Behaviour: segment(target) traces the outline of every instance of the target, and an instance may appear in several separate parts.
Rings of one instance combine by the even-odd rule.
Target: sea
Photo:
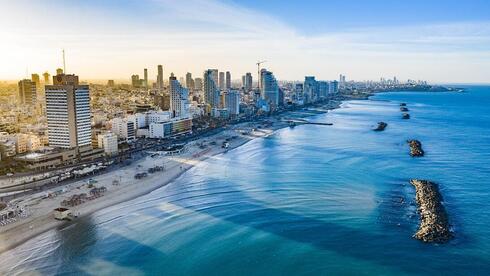
[[[397,92],[376,94],[368,100],[345,101],[339,109],[307,118],[311,121],[333,123],[333,125],[303,125],[279,130],[269,137],[252,140],[244,145],[200,163],[170,184],[141,197],[100,211],[69,226],[47,232],[0,256],[0,274],[11,275],[490,275],[490,86],[464,86],[465,92]],[[414,189],[408,181],[413,178],[430,180],[438,184],[455,238],[445,244],[427,244],[413,238],[419,224]],[[409,157],[408,139],[419,139],[426,153],[422,158]],[[408,121],[401,118],[400,106],[402,102],[407,104],[411,117]],[[372,130],[381,120],[389,124],[384,131],[376,132]]]

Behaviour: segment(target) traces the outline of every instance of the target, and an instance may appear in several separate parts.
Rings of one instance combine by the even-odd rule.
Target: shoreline
[[[54,229],[76,224],[78,219],[121,203],[136,199],[168,185],[190,169],[207,159],[237,148],[257,138],[264,138],[290,125],[280,119],[285,113],[268,119],[274,122],[272,126],[257,128],[262,123],[256,122],[248,122],[237,125],[230,126],[230,128],[208,137],[200,138],[186,145],[187,150],[183,155],[161,157],[162,160],[154,160],[149,156],[139,159],[129,166],[116,169],[93,177],[104,185],[109,190],[102,197],[86,202],[74,207],[69,207],[72,212],[79,215],[74,221],[59,221],[54,219],[53,210],[60,206],[61,196],[51,199],[36,199],[42,203],[47,203],[35,209],[31,216],[0,228],[0,254],[4,253],[17,247],[34,238]],[[121,182],[130,182],[117,187],[108,184],[122,172],[137,171],[142,168],[147,169],[158,161],[164,161],[165,171],[152,174],[141,180],[129,179]],[[330,102],[322,107],[324,115],[330,110],[342,108],[344,102],[351,100],[361,100],[358,98]],[[229,140],[229,148],[223,150],[219,141],[204,150],[197,145],[207,142],[212,141],[229,139],[235,135],[236,139]],[[65,195],[71,194],[75,191],[81,192],[88,184],[83,184],[87,180],[81,180],[74,183],[67,184],[59,187],[69,186],[70,188],[79,185]],[[242,129],[257,129],[252,133],[243,134]],[[320,113],[309,114],[305,112],[305,117],[315,116]],[[33,198],[41,192],[29,197]],[[97,188],[102,185],[96,184]]]

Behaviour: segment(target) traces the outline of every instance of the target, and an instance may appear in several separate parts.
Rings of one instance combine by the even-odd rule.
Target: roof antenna
[[[67,74],[66,70],[65,55],[65,51],[66,50],[62,49],[63,63],[63,70],[64,74]]]

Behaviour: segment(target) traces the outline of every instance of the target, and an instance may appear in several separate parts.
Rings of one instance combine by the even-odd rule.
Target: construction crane
[[[259,61],[256,63],[258,68],[258,80],[257,78],[258,84],[258,88],[260,91],[260,65],[263,63],[268,62],[265,60],[261,61]]]

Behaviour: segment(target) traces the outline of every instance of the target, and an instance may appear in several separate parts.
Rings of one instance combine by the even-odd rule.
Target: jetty
[[[425,155],[423,148],[422,150],[422,145],[420,141],[416,140],[408,140],[407,143],[409,144],[410,148],[410,155],[413,157],[421,157]]]
[[[378,126],[374,129],[372,130],[377,131],[382,131],[386,128],[388,124],[384,122],[378,122]]]
[[[311,122],[307,120],[303,119],[283,119],[283,121],[287,122],[290,127],[293,127],[297,125],[307,124],[314,125],[319,125],[330,126],[334,124],[330,123],[312,122]]]
[[[425,180],[412,179],[410,182],[415,188],[416,192],[416,200],[420,217],[420,223],[418,231],[414,235],[413,237],[427,243],[433,242],[436,243],[444,243],[450,240],[453,236],[449,228],[448,217],[445,209],[442,203],[442,197],[436,184],[432,182]]]

